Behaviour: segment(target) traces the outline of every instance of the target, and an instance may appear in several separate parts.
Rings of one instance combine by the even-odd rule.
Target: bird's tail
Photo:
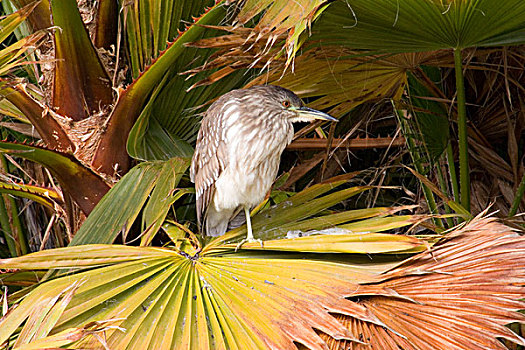
[[[219,211],[215,210],[214,206],[211,204],[206,212],[205,219],[203,225],[206,236],[210,236],[214,237],[223,235],[228,229],[229,222],[236,213],[236,209],[227,209]]]

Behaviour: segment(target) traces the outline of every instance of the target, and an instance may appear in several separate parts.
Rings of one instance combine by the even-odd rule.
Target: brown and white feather
[[[286,111],[281,104],[283,100],[289,100],[298,107],[303,103],[291,91],[275,86],[256,86],[248,89],[234,90],[222,96],[211,105],[203,118],[190,171],[191,180],[195,183],[196,195],[197,219],[205,234],[213,236],[224,234],[228,227],[228,223],[239,211],[241,207],[252,208],[264,199],[277,174],[281,155],[285,147],[291,142],[293,135],[293,127],[290,118],[295,113]]]
[[[217,132],[223,128],[223,109],[212,106],[207,112],[201,123],[201,127],[199,131],[195,150],[190,169],[190,180],[195,183],[196,196],[197,218],[200,226],[202,223],[202,219],[206,209],[210,204],[215,191],[215,182],[223,171],[227,164],[227,158],[224,151],[225,146],[222,134]]]

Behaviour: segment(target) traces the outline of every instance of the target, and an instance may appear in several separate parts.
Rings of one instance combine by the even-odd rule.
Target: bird
[[[262,202],[269,191],[277,175],[281,156],[286,146],[291,143],[294,134],[293,123],[317,120],[338,121],[327,113],[306,107],[302,101],[294,92],[276,85],[257,85],[248,88],[233,90],[223,95],[210,105],[202,119],[190,168],[190,179],[195,184],[197,221],[202,235],[215,237],[225,234],[231,220],[244,210],[247,227],[247,237],[243,242],[261,241],[254,238],[249,211]]]

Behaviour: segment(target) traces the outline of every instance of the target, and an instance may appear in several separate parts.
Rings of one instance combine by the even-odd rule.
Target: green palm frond
[[[41,32],[36,32],[7,45],[1,47],[0,54],[0,76],[4,76],[12,72],[17,67],[27,62],[26,59],[26,55],[35,49],[45,33]],[[28,18],[38,5],[38,2],[33,2],[6,16],[0,20],[0,42],[4,42],[7,38],[17,30],[24,21]]]
[[[111,243],[116,239],[117,235],[122,234],[125,240],[132,225],[141,212],[144,206],[144,222],[150,230],[157,230],[164,220],[171,206],[173,195],[172,191],[178,184],[189,165],[189,159],[175,158],[168,161],[145,162],[138,165],[122,178],[101,200],[93,212],[84,223],[71,242],[72,246],[93,243]]]
[[[334,2],[319,18],[313,40],[323,40],[323,43],[337,43],[354,49],[375,50],[383,52],[402,52],[431,51],[448,48],[461,49],[471,47],[517,44],[525,42],[525,35],[523,19],[525,15],[525,4],[519,0],[507,1],[502,4],[487,0],[447,1],[432,1],[402,0],[398,1],[384,0],[370,2],[363,0],[352,0],[347,2],[341,1]]]

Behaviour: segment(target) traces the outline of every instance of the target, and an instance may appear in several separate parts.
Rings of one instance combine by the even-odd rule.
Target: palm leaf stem
[[[446,156],[447,160],[450,179],[454,201],[458,202],[459,204],[459,189],[457,180],[457,176],[456,169],[454,161],[454,156],[451,142],[449,141],[446,148]]]
[[[29,251],[27,240],[23,232],[18,209],[15,199],[11,196],[7,195],[3,195],[3,202],[2,200],[3,209],[7,218],[7,224],[11,233],[11,236],[5,235],[6,241],[12,240],[11,244],[14,244],[14,251],[12,250],[13,246],[9,245],[9,248],[11,253],[16,252],[17,254],[12,256],[24,255],[28,253]],[[7,162],[5,157],[2,153],[0,156],[0,168],[7,174]],[[2,228],[5,229],[3,218],[2,220]],[[18,246],[15,242],[18,241]]]
[[[20,251],[22,255],[29,253],[29,249],[26,237],[24,233],[20,219],[18,207],[14,197],[8,195],[4,195],[4,199],[6,200],[7,208],[10,212],[10,219],[11,227],[15,230],[14,234],[17,236],[17,240],[20,247]],[[7,172],[7,162],[6,158],[3,154],[0,158],[2,168]]]
[[[401,111],[397,110],[396,105],[392,102],[395,112],[399,120],[404,136],[405,136],[409,152],[413,162],[414,166],[419,174],[424,174],[424,170],[421,162],[421,158],[418,151],[413,138],[413,134]],[[432,191],[425,183],[421,182],[422,187],[424,194],[426,200],[431,213],[436,214],[438,213],[437,206]],[[443,224],[439,219],[434,217],[432,220],[436,226],[440,228],[444,228]]]
[[[4,235],[5,240],[7,244],[11,257],[15,257],[20,255],[20,253],[17,249],[15,240],[14,240],[10,224],[9,223],[9,219],[6,206],[4,200],[6,196],[2,196],[0,202],[0,226]]]
[[[457,47],[454,51],[455,74],[456,82],[458,120],[458,131],[460,178],[460,201],[463,207],[470,211],[470,178],[468,162],[468,146],[467,131],[466,108],[466,102],[465,93],[461,49]]]
[[[517,212],[519,205],[523,198],[525,191],[525,173],[524,173],[521,180],[520,184],[516,192],[511,208],[509,212],[509,216],[514,216]]]
[[[435,166],[437,170],[437,178],[442,192],[446,194],[449,198],[450,197],[448,187],[441,167],[442,163],[443,155],[438,158],[437,163]],[[446,217],[447,227],[450,228],[454,226],[454,222],[452,218],[450,217]],[[453,213],[450,207],[447,203],[443,203],[444,207],[445,213],[449,214]]]

